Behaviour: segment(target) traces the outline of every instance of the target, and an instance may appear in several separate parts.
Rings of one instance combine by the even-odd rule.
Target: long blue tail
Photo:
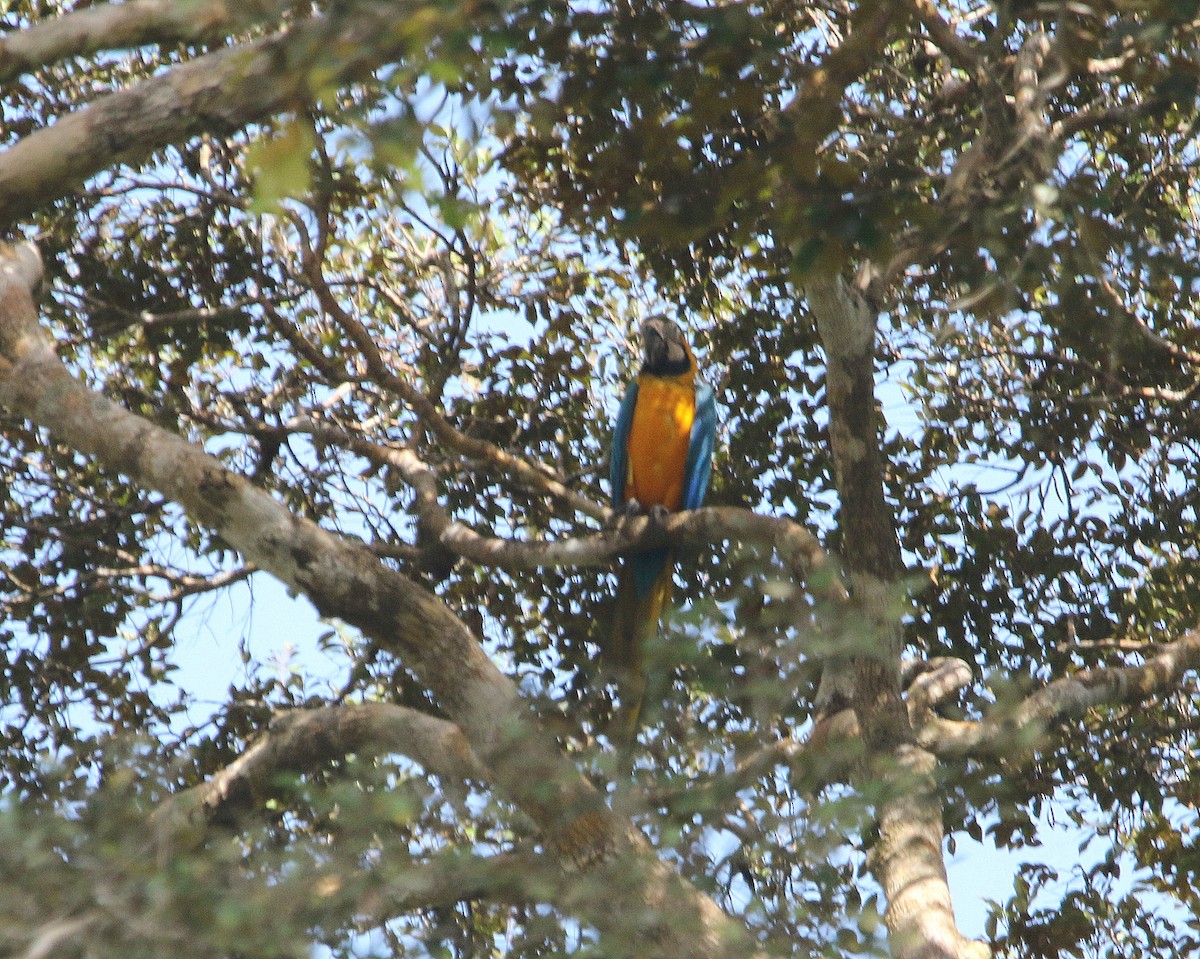
[[[622,565],[613,610],[611,637],[606,657],[616,675],[621,702],[617,726],[626,746],[635,739],[645,685],[643,648],[655,635],[663,611],[668,601],[673,581],[673,561],[669,550],[661,549],[629,556]]]

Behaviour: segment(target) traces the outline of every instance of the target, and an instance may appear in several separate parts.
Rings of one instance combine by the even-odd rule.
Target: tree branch
[[[385,894],[368,898],[370,913],[363,913],[361,896],[351,905],[357,908],[364,925],[379,925],[400,914],[418,909],[452,906],[460,902],[478,900],[515,904],[526,903],[559,903],[561,890],[569,885],[570,878],[551,857],[529,850],[519,849],[487,856],[467,854],[457,850],[441,853],[402,869],[397,877],[389,874]]]
[[[268,38],[217,50],[117,92],[97,98],[91,104],[27,136],[0,154],[0,231],[43,204],[55,200],[95,174],[115,164],[142,160],[154,151],[203,132],[226,134],[257,120],[304,105],[311,100],[310,75],[319,68],[321,83],[336,85],[360,78],[407,50],[406,31],[386,28],[395,22],[395,13],[355,6],[353,12],[335,21],[315,16]],[[356,50],[357,56],[329,58],[324,52]]]
[[[1000,709],[981,721],[950,720],[936,714],[934,708],[970,683],[972,671],[965,661],[947,657],[906,661],[901,670],[908,684],[906,701],[917,744],[941,760],[999,759],[1016,764],[1036,758],[1054,723],[1102,706],[1136,705],[1175,691],[1186,673],[1200,671],[1200,626],[1171,643],[1139,647],[1158,653],[1140,666],[1088,670],[1053,681],[1012,708]],[[861,731],[854,709],[845,709],[828,717],[815,728],[809,741],[782,739],[757,750],[742,759],[732,773],[713,776],[707,785],[728,789],[730,782],[749,787],[780,764],[801,773],[801,779],[815,786],[849,779],[861,757]],[[670,790],[649,795],[651,803],[669,802]],[[705,782],[689,784],[690,802]]]
[[[911,4],[898,0],[864,0],[855,4],[842,42],[828,52],[820,63],[813,68],[805,79],[796,98],[788,108],[788,114],[797,122],[795,156],[803,163],[813,163],[822,140],[837,128],[841,115],[841,101],[847,88],[880,62],[881,50],[889,39],[913,13]]]
[[[981,72],[983,59],[973,46],[956,31],[952,25],[944,20],[932,0],[917,0],[916,4],[917,18],[928,33],[934,44],[957,66],[973,76],[977,76]]]
[[[334,535],[289,512],[268,495],[191,444],[91,392],[68,373],[54,353],[52,343],[38,325],[28,287],[37,270],[36,250],[25,244],[0,259],[0,402],[45,428],[66,444],[183,505],[197,521],[217,530],[251,562],[308,595],[323,615],[343,619],[401,658],[424,681],[467,736],[480,759],[495,771],[499,783],[569,854],[588,859],[604,852],[591,844],[616,842],[599,800],[534,723],[511,681],[499,672],[464,625],[440,601],[407,578],[381,564],[365,547]],[[556,783],[561,794],[538,796],[528,779],[531,767]],[[582,837],[573,834],[572,820],[587,810],[599,818]],[[517,742],[524,759],[513,756]]]
[[[1002,711],[977,722],[953,721],[931,716],[918,733],[921,743],[944,757],[988,756],[1012,759],[1021,755],[1036,756],[1037,745],[1053,722],[1084,714],[1089,709],[1102,706],[1135,705],[1176,689],[1185,673],[1200,670],[1200,631],[1199,627],[1171,643],[1158,647],[1160,651],[1141,665],[1085,670],[1053,681],[1021,702],[1015,709]]]
[[[56,18],[36,22],[27,28],[0,36],[0,84],[22,74],[73,57],[109,50],[133,48],[156,43],[195,42],[277,16],[291,4],[277,0],[203,0],[199,2],[181,3],[176,0],[132,0],[119,4],[104,4],[78,10]]]
[[[174,840],[183,835],[195,837],[206,822],[233,823],[277,793],[279,774],[309,772],[319,764],[357,753],[399,753],[413,759],[429,773],[453,782],[489,779],[489,773],[477,759],[461,730],[453,723],[396,704],[366,703],[290,711],[278,714],[269,727],[238,759],[199,785],[174,795],[155,810],[152,824],[161,839]]]
[[[814,533],[791,521],[735,507],[711,507],[673,514],[659,521],[642,516],[616,518],[607,508],[602,516],[612,524],[601,531],[557,540],[537,539],[518,540],[485,535],[458,521],[440,504],[437,473],[409,448],[379,444],[353,432],[314,421],[290,423],[288,429],[343,446],[377,465],[392,468],[417,492],[416,511],[440,543],[460,557],[480,566],[517,570],[562,566],[602,566],[627,553],[667,545],[708,546],[725,540],[737,540],[775,551],[781,562],[801,580],[806,580],[817,594],[833,600],[843,600],[846,594],[835,568]]]
[[[342,307],[325,281],[317,257],[306,257],[306,277],[322,308],[343,330],[362,356],[369,372],[376,382],[395,393],[411,408],[424,428],[449,448],[466,457],[481,461],[515,479],[528,489],[555,497],[582,514],[603,520],[609,513],[607,507],[573,490],[548,467],[530,462],[484,440],[469,436],[455,428],[428,397],[392,369],[381,354],[370,333],[358,319]]]
[[[806,741],[784,738],[756,750],[740,760],[732,774],[716,774],[708,782],[714,787],[718,781],[726,791],[731,783],[748,788],[780,764],[800,773],[799,778],[814,790],[825,784],[849,781],[862,759],[861,730],[854,709],[845,709],[826,718],[814,727],[811,737]],[[933,707],[969,684],[972,675],[968,664],[956,658],[940,657],[933,660],[909,660],[905,665],[906,676],[912,681],[907,690],[907,707],[913,726],[919,729],[931,721],[946,722],[932,714]],[[690,784],[688,789],[693,801],[697,784]],[[932,745],[921,740],[921,745],[938,753]],[[651,796],[652,801],[662,801],[662,795]]]
[[[885,497],[883,481],[884,463],[880,446],[881,424],[874,397],[875,314],[862,295],[839,278],[813,281],[805,290],[826,355],[826,390],[830,421],[829,430],[840,502],[839,517],[844,561],[856,604],[871,621],[884,648],[873,655],[833,659],[824,671],[817,698],[818,710],[834,712],[844,708],[864,706],[871,715],[887,704],[892,719],[898,718],[900,639],[894,607],[896,586],[902,569],[893,517]],[[872,723],[869,715],[860,715],[860,722]]]

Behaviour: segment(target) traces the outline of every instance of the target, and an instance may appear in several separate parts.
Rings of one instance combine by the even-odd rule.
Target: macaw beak
[[[643,368],[650,372],[683,371],[691,366],[691,358],[682,331],[672,320],[659,316],[651,318],[642,323],[640,331],[643,343]]]

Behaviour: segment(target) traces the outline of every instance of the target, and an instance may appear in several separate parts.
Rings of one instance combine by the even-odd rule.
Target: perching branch
[[[732,507],[710,507],[674,514],[658,522],[644,516],[617,518],[605,507],[601,516],[611,524],[601,531],[559,539],[511,539],[483,534],[454,519],[440,502],[437,473],[408,447],[382,444],[347,430],[314,421],[294,421],[288,429],[327,442],[336,443],[377,465],[395,470],[416,492],[416,513],[442,545],[469,562],[486,567],[521,570],[560,566],[602,566],[629,552],[671,544],[701,547],[724,541],[742,541],[776,553],[782,563],[817,594],[832,600],[843,600],[846,593],[834,565],[814,534],[793,521]]]

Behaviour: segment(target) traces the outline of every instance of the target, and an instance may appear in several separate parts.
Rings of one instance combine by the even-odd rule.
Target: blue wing
[[[717,426],[717,412],[714,393],[711,388],[702,382],[696,381],[696,409],[690,436],[688,452],[685,467],[685,478],[682,508],[688,510],[699,508],[703,503],[709,480]]]
[[[637,401],[638,389],[637,381],[633,379],[630,383],[620,407],[615,425],[610,453],[610,488],[614,507],[621,507],[626,503],[625,488],[628,472],[628,443]]]

